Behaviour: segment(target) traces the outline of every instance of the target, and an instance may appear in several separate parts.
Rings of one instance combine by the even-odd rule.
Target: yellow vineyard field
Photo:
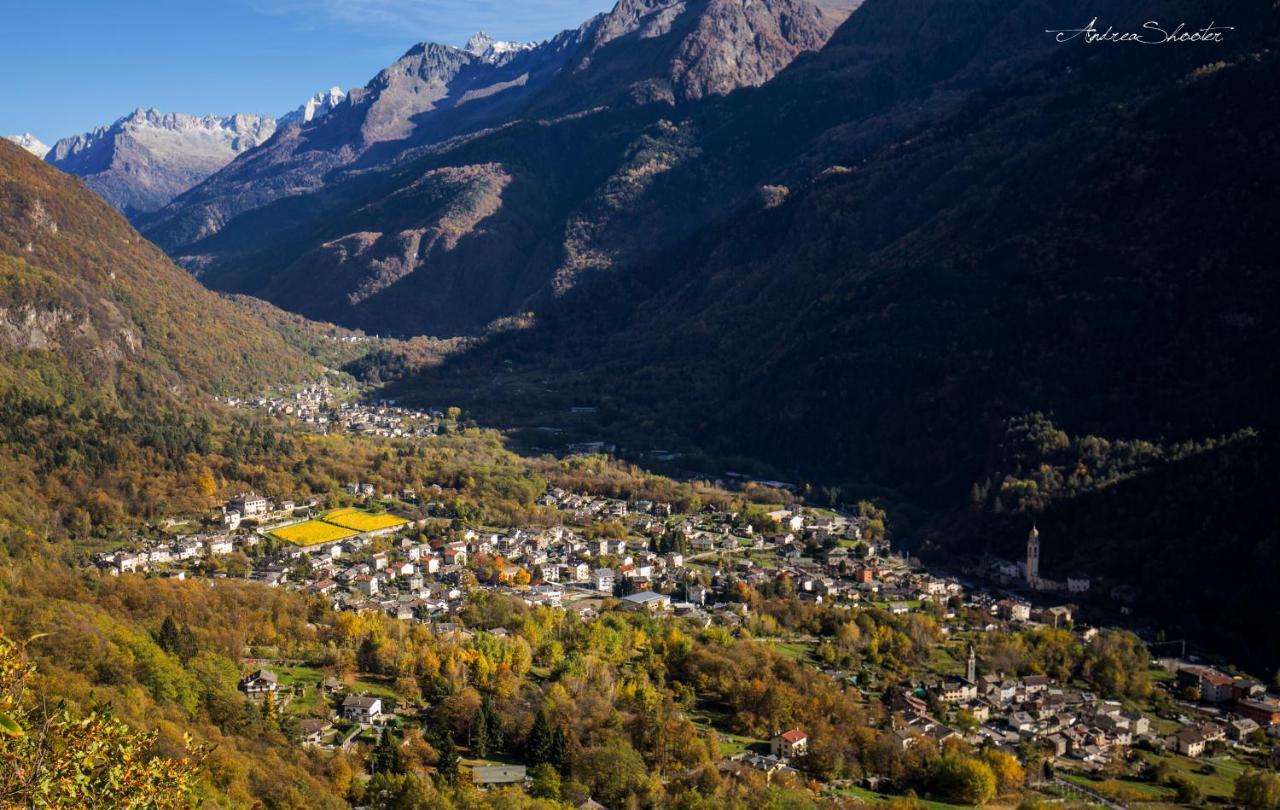
[[[361,532],[368,532],[397,527],[409,523],[405,519],[389,514],[376,515],[353,508],[337,509],[323,516],[322,520],[333,525]]]
[[[354,536],[360,532],[352,529],[321,521],[313,520],[301,523],[274,529],[270,533],[282,540],[300,546],[308,546],[340,540]]]

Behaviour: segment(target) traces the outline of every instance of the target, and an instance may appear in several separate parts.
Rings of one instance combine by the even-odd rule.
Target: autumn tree
[[[1233,798],[1237,804],[1250,810],[1280,810],[1280,775],[1270,772],[1249,770],[1239,776],[1235,781]]]
[[[106,713],[96,711],[77,718],[67,708],[48,711],[31,708],[35,698],[27,693],[34,668],[28,661],[22,645],[15,644],[0,632],[0,762],[0,808],[39,807],[72,807],[93,810],[113,808],[153,808],[157,810],[175,810],[189,806],[193,796],[196,770],[201,752],[188,750],[180,759],[149,756],[158,735],[134,730]]]

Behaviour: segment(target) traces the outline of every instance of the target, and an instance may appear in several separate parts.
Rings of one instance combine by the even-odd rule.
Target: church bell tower
[[[1039,532],[1034,524],[1027,539],[1026,578],[1028,584],[1034,588],[1039,579],[1040,549]]]

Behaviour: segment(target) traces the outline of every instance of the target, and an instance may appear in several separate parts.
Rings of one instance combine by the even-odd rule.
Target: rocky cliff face
[[[326,91],[318,92],[296,109],[280,117],[277,122],[277,128],[282,128],[289,125],[302,125],[323,117],[333,110],[345,101],[347,95],[339,87],[335,86]]]
[[[564,81],[563,94],[591,86],[598,100],[616,102],[626,97],[639,101],[663,100],[672,103],[729,93],[738,88],[756,86],[766,82],[802,52],[820,49],[846,14],[834,11],[826,12],[808,0],[623,0],[599,21],[586,49]]]
[[[315,367],[285,345],[278,335],[225,299],[205,289],[132,229],[125,219],[79,182],[5,141],[0,141],[0,395],[65,402],[101,396],[116,402],[130,396],[170,404],[195,392],[258,391],[272,378],[268,366],[295,380],[311,372]]]
[[[84,177],[86,184],[121,212],[131,217],[156,210],[230,162],[237,155],[266,141],[276,130],[276,121],[269,117],[243,114],[199,117],[185,114],[138,109],[132,114],[91,132],[59,140],[45,157],[47,161],[63,171]]]

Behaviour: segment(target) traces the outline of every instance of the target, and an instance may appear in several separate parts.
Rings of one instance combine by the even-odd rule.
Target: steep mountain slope
[[[964,491],[980,471],[986,425],[1031,410],[1055,411],[1072,424],[1114,435],[1208,436],[1272,420],[1250,393],[1278,381],[1263,358],[1278,342],[1270,305],[1280,291],[1262,266],[1273,237],[1264,224],[1278,203],[1266,167],[1275,146],[1262,121],[1245,110],[1275,101],[1266,81],[1277,20],[1274,10],[1232,13],[1255,33],[1204,56],[1203,51],[1059,47],[1034,21],[1084,12],[1084,5],[975,2],[947,6],[872,1],[855,13],[820,55],[799,62],[768,86],[697,112],[690,124],[698,157],[674,167],[626,208],[626,227],[654,244],[670,237],[664,207],[688,219],[724,197],[740,201],[734,212],[649,260],[613,262],[615,272],[578,275],[594,281],[542,316],[544,328],[522,339],[523,351],[554,345],[540,357],[581,367],[607,362],[628,395],[648,403],[656,381],[673,381],[665,419],[720,450],[748,448],[807,477],[864,476],[936,496]],[[1188,9],[1158,3],[1129,13],[1169,18]],[[727,384],[756,393],[723,402]],[[1181,156],[1202,155],[1192,171]]]
[[[194,254],[191,244],[218,231],[237,216],[272,201],[319,189],[330,172],[347,166],[375,164],[414,144],[427,143],[498,122],[559,70],[578,42],[580,32],[567,32],[533,49],[504,49],[501,53],[475,48],[477,52],[431,43],[420,43],[362,87],[351,90],[346,101],[321,120],[298,127],[282,127],[280,133],[261,148],[252,151],[141,224],[148,237],[177,256]],[[187,265],[201,270],[207,261],[194,257]]]
[[[525,240],[549,227],[563,231],[574,209],[609,182],[628,184],[653,169],[630,163],[627,150],[642,152],[651,127],[683,104],[765,82],[801,52],[820,48],[838,20],[804,0],[743,4],[735,0],[699,0],[692,3],[623,0],[611,11],[540,46],[494,49],[488,40],[476,40],[467,51],[439,45],[419,45],[353,97],[349,109],[299,133],[285,132],[179,200],[145,226],[147,234],[213,287],[273,297],[280,305],[354,325],[408,332],[475,330],[491,317],[510,314],[532,294],[542,292],[559,264],[555,246],[532,247]],[[412,218],[410,187],[465,213],[466,233],[480,258],[455,257],[412,234],[436,227],[432,214],[391,231],[389,225]],[[507,170],[509,194],[495,207],[493,193],[455,186],[450,178],[509,164],[521,166],[518,174]],[[411,302],[399,286],[381,303],[361,292],[371,278],[381,287],[401,279],[413,289]],[[292,225],[305,210],[308,233],[265,239],[261,226]],[[484,305],[469,313],[458,310],[458,299],[472,296],[483,288]],[[478,278],[458,279],[453,267],[475,266],[478,261],[488,266]],[[431,313],[417,321],[387,309],[423,306]],[[568,175],[577,171],[575,198],[559,197]],[[429,280],[407,278],[419,269],[443,265]],[[292,199],[237,220],[237,216],[284,196]],[[351,239],[366,243],[360,251],[334,250]],[[576,155],[563,149],[571,137],[585,144]],[[510,267],[528,257],[536,266]],[[485,238],[473,239],[481,219]],[[523,199],[531,209],[510,211]],[[544,204],[558,197],[555,210]]]
[[[267,140],[276,130],[275,120],[258,115],[198,116],[139,109],[130,115],[88,133],[58,140],[45,159],[62,171],[84,177],[89,187],[130,218],[158,209],[232,160],[235,156]]]
[[[5,139],[18,145],[37,157],[43,158],[51,148],[30,133],[24,133],[20,135],[14,135],[4,136]]]
[[[0,148],[0,248],[9,281],[3,291],[5,351],[47,353],[87,380],[118,388],[125,377],[136,376],[144,384],[187,394],[258,390],[277,373],[294,374],[305,367],[270,331],[260,326],[237,306],[204,289],[132,230],[125,221],[77,181],[41,164],[7,143]]]
[[[137,234],[122,217],[76,179],[63,174],[8,142],[0,142],[0,399],[0,469],[7,483],[0,505],[0,525],[33,526],[71,520],[94,503],[103,508],[144,508],[158,496],[159,470],[188,474],[181,460],[207,439],[209,394],[260,392],[268,386],[315,375],[318,366],[287,346],[281,337],[232,303],[208,291]],[[144,486],[138,476],[145,471],[152,483]]]
[[[421,45],[352,99],[347,125],[339,114],[297,133],[283,133],[169,207],[193,215],[204,238],[175,250],[176,219],[147,231],[211,287],[265,297],[290,310],[371,331],[403,334],[476,332],[491,320],[523,311],[572,286],[578,273],[633,250],[648,253],[706,220],[658,207],[667,229],[654,244],[646,236],[656,231],[624,228],[630,204],[674,166],[695,156],[684,108],[762,82],[804,50],[820,48],[836,22],[803,0],[745,4],[717,0],[669,4],[624,0],[610,13],[535,49],[504,52],[489,62],[460,50]],[[405,109],[408,87],[414,104],[451,104],[465,75],[527,69],[528,59],[548,65],[541,78],[493,96],[487,108],[474,103],[420,113]],[[468,106],[481,118],[507,112],[502,125],[432,144],[428,142],[461,127]],[[193,204],[221,188],[231,208],[251,207],[281,193],[291,196],[226,221],[223,203]],[[357,122],[360,128],[327,151],[315,146]],[[297,149],[279,167],[271,164],[287,149]],[[344,162],[369,169],[329,171]]]

